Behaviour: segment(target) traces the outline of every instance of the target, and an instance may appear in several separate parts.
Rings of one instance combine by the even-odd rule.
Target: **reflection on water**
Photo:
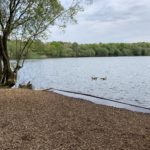
[[[150,57],[113,57],[109,58],[105,57],[106,58],[64,58],[54,59],[34,60],[30,60],[26,62],[23,69],[19,71],[18,79],[18,83],[25,83],[31,81],[36,90],[37,89],[56,88],[78,92],[87,93],[98,96],[112,99],[134,104],[141,106],[150,107]],[[92,80],[91,77],[98,77],[98,80]],[[107,80],[101,80],[102,77],[107,77]]]

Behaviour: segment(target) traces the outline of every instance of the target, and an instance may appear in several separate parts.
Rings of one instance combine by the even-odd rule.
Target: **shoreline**
[[[120,101],[110,99],[96,96],[90,94],[76,93],[78,92],[67,91],[55,89],[50,89],[52,90],[47,90],[47,91],[56,93],[61,95],[70,97],[71,98],[81,99],[82,100],[92,102],[95,104],[97,104],[107,106],[112,106],[112,107],[124,109],[135,112],[141,112],[150,114],[150,108],[147,108],[143,106],[140,106],[132,104],[127,103]]]
[[[76,98],[72,98],[51,92],[45,91],[36,91],[24,89],[0,89],[0,135],[0,149],[10,149],[15,150],[20,149],[24,150],[29,149],[84,149],[105,149],[138,149],[143,150],[150,149],[150,114],[143,113],[137,112],[133,112],[128,110],[101,105],[97,104],[87,101]]]

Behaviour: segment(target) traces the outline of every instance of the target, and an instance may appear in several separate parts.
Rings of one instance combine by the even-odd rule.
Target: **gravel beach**
[[[124,109],[120,109],[101,105],[94,104],[94,103],[64,96],[50,92],[44,91],[36,91],[24,89],[0,89],[0,150],[150,150],[150,114],[139,113],[130,111]]]

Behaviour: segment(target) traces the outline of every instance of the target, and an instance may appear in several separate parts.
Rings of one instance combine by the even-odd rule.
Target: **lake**
[[[26,83],[29,81],[31,81],[35,89],[42,89],[53,88],[78,92],[89,94],[106,98],[136,105],[150,108],[150,57],[98,57],[96,58],[63,58],[36,60],[27,60],[24,66],[24,68],[19,71],[17,84],[20,83]],[[98,77],[98,80],[92,80],[91,77]],[[107,77],[107,80],[102,80],[99,78],[104,78]]]

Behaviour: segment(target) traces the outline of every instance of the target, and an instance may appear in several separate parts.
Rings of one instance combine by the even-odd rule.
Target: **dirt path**
[[[150,114],[136,113],[125,110],[115,108],[106,106],[98,105],[86,101],[70,98],[56,94],[48,92],[37,91],[18,89],[16,90],[0,89],[0,150],[69,150],[124,150],[150,150]]]

